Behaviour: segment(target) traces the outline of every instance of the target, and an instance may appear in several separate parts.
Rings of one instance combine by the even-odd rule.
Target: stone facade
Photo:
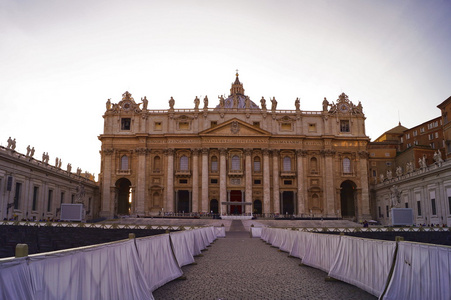
[[[75,174],[71,172],[70,165],[65,171],[61,167],[61,160],[57,159],[54,165],[49,164],[48,154],[44,154],[42,161],[33,158],[34,151],[22,154],[15,151],[15,141],[11,144],[8,140],[8,147],[0,147],[0,219],[33,220],[55,220],[60,218],[61,203],[79,203],[83,204],[86,219],[92,219],[98,217],[99,207],[99,198],[98,185],[93,179],[92,175],[88,173],[82,173],[79,168]]]
[[[292,109],[278,109],[276,99],[260,99],[260,107],[247,97],[237,74],[228,98],[218,97],[218,104],[209,108],[209,98],[194,99],[194,109],[176,109],[173,97],[169,101],[169,110],[149,110],[146,96],[137,104],[129,92],[125,92],[119,102],[115,104],[108,100],[104,116],[104,132],[99,137],[101,144],[101,172],[100,177],[101,215],[107,217],[124,214],[145,216],[150,215],[180,213],[261,214],[265,215],[282,214],[310,217],[345,217],[362,219],[369,218],[368,165],[367,145],[369,140],[365,133],[364,124],[365,119],[361,104],[354,105],[343,92],[335,102],[322,101],[323,109],[318,111],[304,111],[300,109],[301,102],[297,98]]]

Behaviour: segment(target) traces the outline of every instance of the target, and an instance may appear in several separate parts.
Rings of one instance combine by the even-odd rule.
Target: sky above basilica
[[[237,68],[246,93],[257,105],[262,96],[277,98],[279,109],[294,109],[294,101],[299,96],[302,110],[320,111],[324,96],[332,103],[343,91],[355,105],[361,100],[366,118],[366,133],[373,140],[399,122],[409,128],[441,115],[437,106],[451,95],[451,2],[447,0],[335,1],[264,1],[117,1],[1,0],[0,5],[0,108],[1,115],[0,144],[6,147],[8,137],[16,138],[18,151],[25,154],[27,145],[35,146],[35,158],[41,159],[44,151],[49,153],[51,164],[57,156],[61,158],[64,170],[67,163],[97,175],[100,169],[100,143],[97,137],[103,132],[103,115],[107,98],[117,104],[125,91],[129,91],[137,102],[145,95],[149,101],[148,109],[167,109],[170,97],[175,98],[175,108],[192,108],[194,97],[209,97],[211,107],[217,104],[219,95],[228,95]]]

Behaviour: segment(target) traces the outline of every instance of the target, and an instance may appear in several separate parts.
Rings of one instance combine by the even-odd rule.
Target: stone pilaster
[[[174,212],[174,149],[166,149],[165,153],[167,157],[166,181],[167,182],[166,187],[166,192],[165,211],[170,212]]]
[[[146,194],[146,161],[148,149],[144,148],[139,148],[134,152],[138,154],[138,172],[136,189],[135,200],[136,200],[135,207],[135,213],[138,215],[144,215],[145,213]]]
[[[113,155],[114,149],[104,149],[102,152],[102,157],[104,161],[102,173],[102,198],[100,216],[107,218],[111,218],[115,212],[114,209],[114,194],[111,194],[111,186],[114,184],[111,182],[112,178],[112,173],[115,172],[113,160]],[[71,197],[69,192],[67,197]]]
[[[334,190],[333,169],[333,156],[335,155],[335,151],[329,149],[321,151],[325,158],[325,165],[324,169],[325,173],[325,180],[324,185],[325,189],[324,200],[324,208],[323,215],[328,216],[333,216],[335,213],[334,209],[335,205],[335,194]]]
[[[208,162],[208,148],[203,148],[202,151],[202,211],[204,212],[208,212],[208,204],[209,200],[208,189],[209,185],[208,178],[209,171]]]
[[[227,149],[223,148],[220,149],[220,213],[222,214],[226,213],[226,206],[221,203],[228,201],[227,198],[227,182],[226,165],[226,161]]]
[[[280,199],[279,182],[280,178],[279,177],[279,157],[280,151],[278,150],[272,150],[273,160],[273,197],[274,213],[278,214],[279,212],[280,214]]]
[[[263,149],[263,213],[268,215],[271,211],[270,198],[270,176],[269,153],[269,149]]]
[[[368,173],[368,152],[362,151],[357,154],[359,154],[359,169],[360,173],[361,191],[361,196],[360,203],[358,203],[359,211],[359,216],[362,220],[366,220],[371,219],[370,208],[369,190]]]
[[[304,157],[306,156],[306,152],[307,151],[298,149],[297,151],[296,149],[297,172],[297,203],[298,205],[297,210],[297,214],[304,214],[305,212],[305,200],[307,199],[305,193],[306,193],[306,189],[304,185],[305,184],[304,167]]]
[[[252,149],[246,149],[244,150],[245,156],[245,180],[246,184],[245,197],[245,202],[249,202],[252,203],[252,197],[253,199],[252,190],[252,185],[253,187],[252,178]],[[251,213],[252,211],[252,205],[245,205],[245,213]]]
[[[192,170],[193,168],[192,185],[192,212],[198,212],[199,210],[199,165],[198,161],[199,155],[199,149],[195,149],[192,151],[193,157],[193,165]]]

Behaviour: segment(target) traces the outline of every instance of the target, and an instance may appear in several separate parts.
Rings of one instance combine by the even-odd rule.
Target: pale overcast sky
[[[128,90],[137,101],[146,95],[149,100],[149,109],[168,108],[168,99],[174,96],[176,108],[193,108],[193,98],[208,95],[212,107],[220,94],[228,94],[238,68],[247,95],[258,104],[261,97],[277,97],[279,109],[294,109],[294,99],[301,98],[301,110],[321,110],[323,97],[334,102],[343,91],[356,104],[361,100],[366,118],[367,135],[373,140],[385,131],[397,125],[399,120],[405,127],[412,127],[440,115],[437,105],[451,95],[451,0],[368,1],[322,0],[264,1],[188,1],[122,1],[0,0],[0,144],[6,146],[9,135],[17,140],[17,151],[24,153],[28,144],[36,148],[35,158],[40,159],[44,151],[49,153],[51,164],[57,156],[62,159],[63,169],[70,162],[74,169],[79,168],[97,175],[100,170],[100,143],[97,137],[103,130],[103,115],[108,97],[115,103],[119,102],[123,93]]]

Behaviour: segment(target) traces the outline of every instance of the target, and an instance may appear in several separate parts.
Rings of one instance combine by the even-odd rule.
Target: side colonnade
[[[32,255],[20,258],[10,258],[0,259],[0,299],[154,299],[152,292],[163,285],[184,275],[180,267],[193,263],[196,256],[219,237],[225,237],[225,227],[204,227],[195,229],[175,232],[136,239],[133,236],[127,240],[53,252]]]
[[[317,268],[327,272],[328,276],[356,286],[384,300],[405,299],[448,299],[451,294],[451,247],[438,245],[399,241],[388,241],[302,231],[287,229],[263,227],[265,228],[251,228],[252,236],[259,237],[265,242],[302,260],[302,264]]]

